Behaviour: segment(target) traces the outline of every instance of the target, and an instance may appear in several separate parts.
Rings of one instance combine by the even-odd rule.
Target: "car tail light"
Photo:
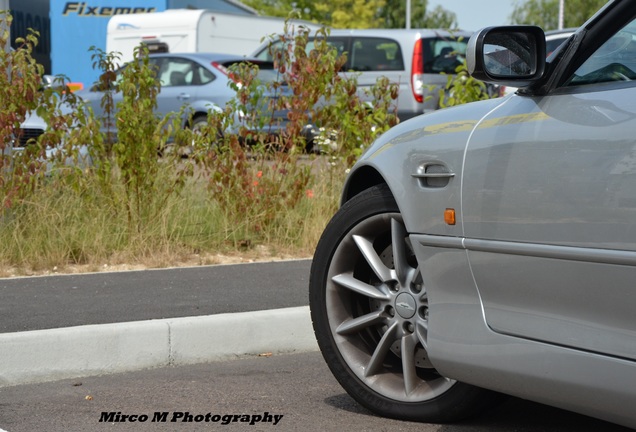
[[[214,68],[218,70],[222,73],[227,76],[229,75],[229,70],[223,65],[217,62],[212,62],[211,64]]]
[[[212,62],[211,65],[220,72],[231,80],[238,84],[240,84],[239,80],[236,74],[228,69],[226,66],[217,62]]]
[[[412,59],[411,81],[413,96],[417,102],[422,103],[424,99],[424,69],[423,46],[422,39],[417,39],[415,43]]]

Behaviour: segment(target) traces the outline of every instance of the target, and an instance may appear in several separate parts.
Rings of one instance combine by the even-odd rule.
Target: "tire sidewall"
[[[443,394],[427,401],[410,403],[389,399],[372,390],[360,380],[350,368],[340,353],[330,328],[326,305],[326,291],[328,272],[336,249],[348,233],[361,222],[372,216],[388,213],[399,213],[399,208],[387,185],[379,185],[366,190],[345,203],[329,222],[316,248],[310,272],[309,301],[312,322],[318,345],[329,368],[342,387],[359,403],[368,409],[382,416],[407,420],[441,423],[460,420],[482,409],[485,398],[485,390],[458,382]]]

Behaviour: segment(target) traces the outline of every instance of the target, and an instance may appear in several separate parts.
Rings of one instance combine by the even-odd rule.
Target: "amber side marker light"
[[[444,213],[444,220],[446,224],[451,225],[455,225],[456,223],[456,217],[455,210],[451,208],[447,208]]]

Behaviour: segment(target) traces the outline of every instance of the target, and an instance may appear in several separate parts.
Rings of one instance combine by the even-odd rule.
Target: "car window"
[[[566,38],[562,38],[549,40],[546,41],[546,58],[551,53],[564,42],[567,38],[566,36]]]
[[[636,19],[617,32],[589,57],[577,70],[568,82],[570,86],[619,81],[630,81],[636,79]]]
[[[267,47],[254,56],[254,58],[265,61],[274,61],[274,53],[283,49],[283,45],[281,41],[275,41],[270,43],[269,43]]]
[[[274,67],[274,63],[271,61],[255,61],[231,60],[215,66],[219,68],[233,80],[237,81],[240,77],[235,73],[240,64],[247,64],[254,65],[258,67],[257,77],[259,81],[264,83],[275,82],[281,82],[281,74],[278,69]]]
[[[284,50],[285,45],[279,39],[268,44],[266,48],[254,56],[256,59],[264,61],[273,61],[277,52]]]
[[[356,71],[383,71],[404,70],[404,65],[399,44],[394,40],[383,38],[356,38],[352,39],[351,52],[348,57],[348,69]]]
[[[281,74],[278,70],[274,69],[266,69],[259,65],[259,71],[257,76],[261,82],[279,82],[281,79]]]
[[[286,52],[290,43],[277,40],[270,44],[270,45],[255,56],[256,59],[270,62],[274,61],[277,52],[281,51]],[[336,50],[337,55],[343,55],[348,49],[346,38],[330,37],[327,42],[328,45]],[[307,42],[306,51],[308,53],[315,48],[316,44],[315,39],[313,38]]]
[[[451,37],[445,38],[440,37],[436,38],[423,38],[424,73],[455,73],[455,69],[460,65],[465,57],[468,39],[466,38],[455,38]]]
[[[548,57],[563,43],[571,36],[567,35],[562,37],[546,40],[546,57]]]
[[[187,59],[177,58],[164,58],[159,67],[158,77],[161,83],[162,87],[181,86],[193,86],[207,84],[215,79],[214,74],[193,61]]]
[[[200,65],[196,64],[193,70],[193,80],[192,85],[204,85],[209,83],[215,80],[216,76],[210,71]]]
[[[326,43],[329,47],[335,49],[338,56],[343,55],[348,50],[347,41],[345,38],[333,38],[329,37]],[[307,54],[316,47],[316,39],[312,39],[307,42],[306,49]]]
[[[334,49],[338,55],[347,55],[347,61],[343,68],[346,70],[361,71],[383,71],[404,70],[404,65],[403,58],[399,43],[394,40],[385,38],[365,37],[354,37],[356,38],[331,36],[327,40],[327,44]],[[285,49],[285,44],[280,41],[275,41],[267,48],[256,55],[256,59],[267,61],[273,61],[277,51]],[[306,51],[308,53],[316,47],[317,41],[313,38],[307,42]]]

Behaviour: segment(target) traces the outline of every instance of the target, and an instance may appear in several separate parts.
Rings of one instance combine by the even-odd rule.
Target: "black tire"
[[[209,138],[209,143],[211,147],[217,146],[223,141],[224,137],[222,131],[216,131],[215,136],[207,135],[210,133],[209,129],[208,120],[208,116],[204,114],[197,114],[191,121],[190,128],[193,132],[201,134],[205,134],[205,136]]]
[[[438,423],[458,421],[479,412],[497,399],[498,395],[486,390],[445,378],[438,373],[428,359],[426,348],[428,305],[426,292],[418,266],[409,244],[398,207],[388,187],[382,185],[366,190],[352,199],[339,210],[327,226],[317,246],[311,269],[309,290],[311,315],[318,344],[331,371],[342,386],[357,402],[378,415],[405,420]]]
[[[208,121],[207,119],[207,115],[199,114],[194,117],[190,126],[190,129],[197,131],[200,129],[204,129],[207,125]]]

